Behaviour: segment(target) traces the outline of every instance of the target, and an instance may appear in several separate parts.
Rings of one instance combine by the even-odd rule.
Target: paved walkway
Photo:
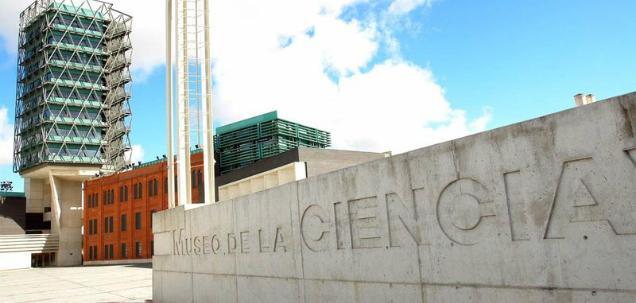
[[[0,271],[0,302],[4,303],[15,302],[144,302],[152,298],[152,269],[149,265],[125,265],[46,268],[37,268],[20,270]]]

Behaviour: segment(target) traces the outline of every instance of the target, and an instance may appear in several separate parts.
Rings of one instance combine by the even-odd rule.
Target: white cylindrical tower
[[[181,204],[187,204],[192,202],[192,181],[198,187],[203,187],[204,203],[211,203],[215,201],[213,128],[211,72],[210,37],[209,24],[210,20],[209,0],[166,0],[167,9],[166,16],[166,56],[168,65],[172,64],[172,49],[174,45],[176,81],[174,95],[170,86],[173,84],[171,66],[167,68],[166,83],[168,119],[168,184],[174,178],[170,168],[174,129],[171,124],[173,116],[173,107],[172,98],[176,95],[177,105],[177,181],[179,200]],[[191,176],[199,176],[191,173],[190,158],[192,145],[198,146],[203,151],[203,180],[197,177],[193,181]],[[169,193],[169,203],[174,200],[174,193]],[[174,41],[170,32],[174,20]]]

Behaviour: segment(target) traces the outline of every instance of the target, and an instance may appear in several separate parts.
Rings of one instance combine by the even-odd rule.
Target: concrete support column
[[[57,266],[69,266],[81,264],[82,256],[82,236],[81,232],[82,224],[82,181],[65,180],[49,172],[49,178],[51,198],[51,208],[52,212],[51,219],[51,233],[59,237],[59,249],[56,258]]]
[[[31,178],[24,178],[24,184],[26,199],[26,213],[41,213],[44,211],[44,207],[49,207],[50,195],[48,195],[48,189],[45,185],[45,180],[41,179]],[[49,199],[46,199],[46,196],[49,196]]]

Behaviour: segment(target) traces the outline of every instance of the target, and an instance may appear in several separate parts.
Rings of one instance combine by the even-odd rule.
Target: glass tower
[[[37,0],[20,14],[14,150],[14,172],[20,172],[43,164],[64,165],[81,165],[98,166],[107,170],[119,170],[128,164],[130,118],[131,112],[129,106],[131,79],[129,69],[132,49],[130,39],[131,17],[112,8],[112,4],[89,0],[78,1],[70,0]]]

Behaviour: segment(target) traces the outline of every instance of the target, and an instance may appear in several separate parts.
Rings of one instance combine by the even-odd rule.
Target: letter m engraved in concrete
[[[351,234],[351,239],[353,248],[374,248],[383,247],[378,215],[377,197],[371,197],[354,200],[348,202],[349,210]]]
[[[173,249],[173,255],[182,255],[184,254],[183,243],[183,234],[184,230],[182,229],[177,229],[179,230],[174,230],[172,231]]]
[[[544,239],[565,239],[565,232],[569,223],[582,222],[606,222],[615,235],[635,235],[636,231],[631,220],[620,220],[619,216],[630,214],[621,214],[621,204],[634,202],[632,201],[613,201],[608,198],[609,194],[613,197],[624,197],[634,199],[634,189],[633,182],[631,188],[625,188],[614,183],[618,179],[610,179],[602,174],[592,157],[567,161],[563,163],[551,206],[544,234]],[[610,191],[620,191],[616,196]]]

